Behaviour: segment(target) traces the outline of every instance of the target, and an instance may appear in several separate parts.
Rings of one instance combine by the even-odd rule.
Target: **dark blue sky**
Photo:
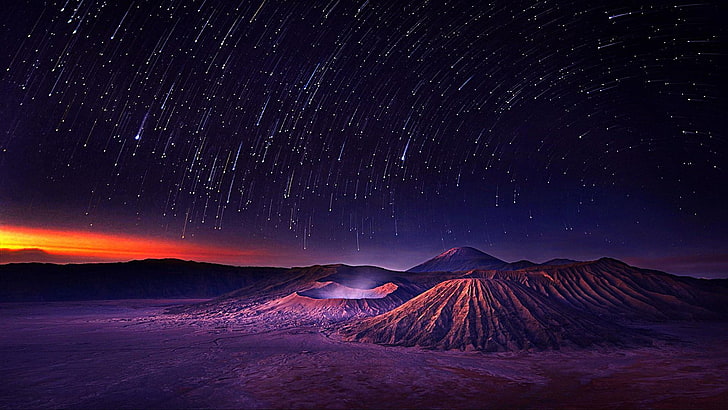
[[[473,1],[428,2],[340,1],[203,1],[113,2],[65,0],[57,2],[12,2],[0,18],[0,202],[0,223],[129,234],[271,251],[270,264],[302,264],[337,261],[408,267],[451,246],[472,245],[504,259],[594,258],[610,256],[677,273],[728,277],[728,229],[725,213],[728,185],[726,174],[726,11],[720,2],[500,1],[490,5]]]

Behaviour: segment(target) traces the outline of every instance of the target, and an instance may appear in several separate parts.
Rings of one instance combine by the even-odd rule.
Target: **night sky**
[[[615,257],[641,266],[700,276],[728,276],[728,184],[726,7],[720,2],[517,1],[286,1],[159,0],[151,1],[5,1],[0,27],[0,227],[127,235],[158,241],[240,250],[241,256],[226,263],[288,266],[335,262],[408,268],[452,246],[471,245],[506,260]]]

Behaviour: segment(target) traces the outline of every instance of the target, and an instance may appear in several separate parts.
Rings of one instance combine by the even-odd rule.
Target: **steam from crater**
[[[346,286],[333,282],[327,282],[324,286],[300,292],[298,292],[299,295],[315,299],[380,299],[385,297],[398,289],[397,285],[390,282],[371,289],[359,289]]]

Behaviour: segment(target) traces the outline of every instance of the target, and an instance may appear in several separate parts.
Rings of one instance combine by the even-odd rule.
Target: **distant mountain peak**
[[[499,259],[472,247],[456,247],[448,250],[425,262],[410,269],[409,272],[413,272],[462,271],[476,269],[500,269],[508,265],[505,261]]]
[[[464,257],[482,257],[484,256],[489,257],[493,257],[475,248],[467,246],[463,247],[454,247],[442,253],[434,258],[441,258]]]

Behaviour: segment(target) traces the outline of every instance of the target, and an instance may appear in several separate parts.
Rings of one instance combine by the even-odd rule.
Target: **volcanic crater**
[[[298,295],[315,299],[382,299],[394,292],[399,288],[395,283],[389,282],[371,289],[361,289],[344,285],[332,281],[323,283],[322,282],[320,287],[315,287],[308,290],[296,292]]]

